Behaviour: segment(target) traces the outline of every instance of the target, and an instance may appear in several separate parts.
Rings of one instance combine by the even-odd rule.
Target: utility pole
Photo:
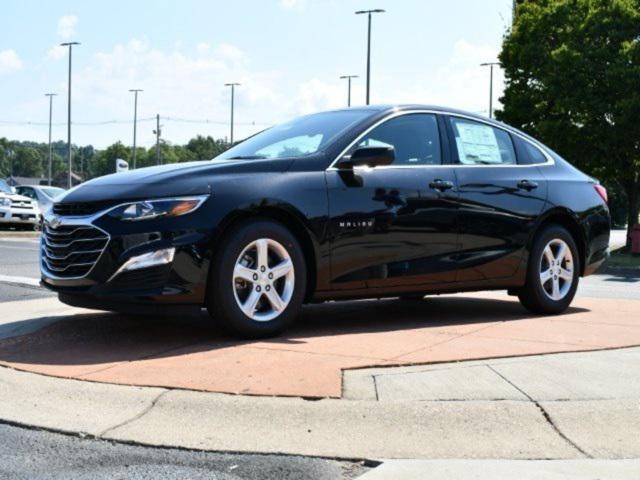
[[[133,150],[132,159],[133,169],[136,169],[136,154],[137,120],[137,107],[138,93],[144,91],[141,89],[130,89],[129,92],[134,92],[134,111],[133,134]]]
[[[480,65],[481,66],[490,66],[490,79],[489,100],[489,118],[493,118],[493,74],[494,66],[500,66],[500,62],[487,62]]]
[[[348,93],[347,98],[348,102],[347,103],[349,108],[351,105],[351,83],[353,78],[359,78],[358,75],[344,75],[339,77],[341,79],[347,79],[348,83]]]
[[[160,122],[160,116],[158,113],[156,116],[156,129],[152,131],[156,136],[156,165],[160,165],[160,137],[161,133]]]
[[[223,85],[231,88],[231,101],[230,124],[230,145],[232,146],[234,142],[234,99],[235,87],[240,85],[240,83],[227,83]]]
[[[52,182],[52,103],[53,97],[58,94],[52,93],[46,93],[45,96],[49,98],[49,121],[48,144],[48,185],[51,186]]]
[[[371,45],[371,18],[373,13],[383,13],[386,11],[382,9],[375,9],[371,10],[364,10],[356,11],[355,14],[367,14],[368,16],[367,46],[367,54],[366,77],[366,105],[370,105],[370,67]]]
[[[81,45],[77,42],[67,42],[59,44],[62,46],[69,46],[68,78],[68,119],[67,124],[68,149],[68,189],[72,188],[72,158],[71,135],[71,83],[72,78],[71,74],[72,70],[72,47],[76,45]]]

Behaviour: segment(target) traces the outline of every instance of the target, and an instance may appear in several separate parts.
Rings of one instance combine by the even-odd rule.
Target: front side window
[[[393,146],[395,153],[395,159],[393,165],[436,165],[441,163],[441,149],[438,126],[435,115],[429,114],[410,114],[394,118],[378,126],[370,132],[358,143],[357,147],[374,146]]]
[[[4,180],[0,179],[0,191],[1,193],[10,194],[12,193],[11,189],[7,182]]]
[[[517,164],[515,150],[510,135],[502,130],[482,123],[460,118],[450,117],[451,126],[454,134],[459,163],[465,165],[513,165]]]
[[[347,129],[362,121],[371,115],[372,111],[354,109],[320,113],[304,116],[261,132],[247,139],[218,156],[216,160],[242,159],[244,160],[285,158],[309,155],[321,150]]]

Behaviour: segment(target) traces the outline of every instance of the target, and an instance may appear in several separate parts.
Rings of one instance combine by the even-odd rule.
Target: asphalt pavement
[[[306,479],[330,480],[354,478],[368,470],[363,464],[295,456],[238,454],[229,454],[166,448],[152,448],[54,433],[43,430],[28,429],[0,423],[0,479],[29,480],[35,479],[46,480],[72,479],[77,480],[99,480],[126,479],[131,480],[154,479],[224,480],[255,479],[301,480]]]
[[[37,239],[23,239],[19,238],[11,239],[4,239],[0,237],[0,275],[23,277],[27,277],[37,279],[39,278],[38,255],[39,244]]]

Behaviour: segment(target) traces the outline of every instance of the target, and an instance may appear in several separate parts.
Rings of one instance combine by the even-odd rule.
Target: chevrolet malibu
[[[608,256],[610,221],[605,188],[539,142],[510,126],[457,110],[413,105],[354,108],[308,115],[264,131],[241,142],[213,160],[153,167],[97,178],[65,193],[47,214],[41,244],[40,262],[43,285],[57,292],[61,301],[69,305],[107,310],[146,313],[207,309],[214,321],[236,335],[254,338],[277,334],[294,321],[304,303],[346,299],[393,297],[416,299],[428,294],[483,290],[505,290],[518,297],[524,307],[535,314],[558,314],[566,310],[574,298],[580,277],[593,273]]]

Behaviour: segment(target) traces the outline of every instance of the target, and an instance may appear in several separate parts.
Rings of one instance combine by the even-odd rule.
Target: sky
[[[0,34],[0,137],[47,142],[49,105],[44,93],[53,92],[53,139],[66,140],[68,50],[57,45],[71,40],[82,43],[73,49],[72,102],[73,143],[103,148],[119,140],[130,146],[133,134],[133,88],[143,89],[138,102],[138,146],[154,145],[155,114],[161,115],[162,137],[178,145],[198,134],[223,138],[229,135],[230,90],[223,84],[238,81],[235,100],[236,140],[298,115],[347,106],[347,84],[339,76],[353,73],[352,106],[364,104],[366,65],[366,16],[353,14],[358,9],[384,8],[387,12],[373,16],[371,68],[371,103],[420,103],[448,106],[488,114],[489,71],[478,64],[497,59],[502,39],[511,21],[511,0],[212,0],[150,1],[3,0]],[[496,100],[502,93],[504,78],[498,68],[493,79]]]

